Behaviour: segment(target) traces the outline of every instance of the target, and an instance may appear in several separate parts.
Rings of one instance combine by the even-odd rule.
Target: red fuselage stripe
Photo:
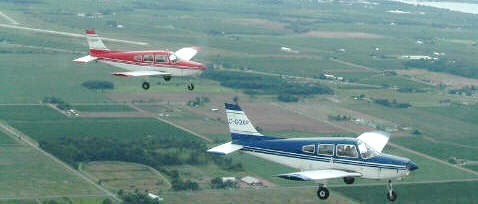
[[[191,69],[195,70],[197,69],[202,70],[201,68],[196,66],[192,67],[188,66],[183,66],[175,64],[170,64],[166,63],[162,64],[154,63],[147,63],[139,62],[124,60],[101,57],[98,57],[98,60],[101,61],[108,61],[121,63],[125,64],[129,64],[141,66],[164,67],[168,68],[187,69]]]

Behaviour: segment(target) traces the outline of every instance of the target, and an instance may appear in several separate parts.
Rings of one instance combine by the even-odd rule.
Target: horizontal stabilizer
[[[381,152],[388,142],[390,137],[390,136],[388,133],[379,131],[376,131],[372,132],[366,132],[357,137],[357,139],[365,143],[371,147],[375,150],[379,152]]]
[[[166,72],[152,71],[132,71],[130,72],[118,72],[112,73],[112,75],[126,77],[132,77],[149,76],[167,76],[172,74]]]
[[[233,143],[229,142],[215,147],[208,150],[207,151],[207,152],[217,154],[225,155],[241,149],[244,147],[241,145],[231,144]]]
[[[355,172],[350,172],[339,170],[312,170],[310,171],[304,171],[285,174],[278,175],[278,177],[290,180],[311,181],[316,181],[348,177],[359,177],[363,176],[359,173]]]
[[[97,59],[96,57],[93,57],[89,55],[73,60],[76,63],[87,63],[93,61]]]

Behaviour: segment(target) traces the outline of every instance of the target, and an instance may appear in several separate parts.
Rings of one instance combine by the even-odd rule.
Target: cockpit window
[[[320,155],[333,156],[334,150],[334,145],[332,144],[319,144],[318,147],[318,154]]]
[[[156,57],[155,55],[156,63],[166,63],[167,61],[167,57],[165,56],[157,55]]]
[[[308,153],[313,154],[315,151],[315,145],[307,145],[302,147],[302,150],[304,153]]]
[[[357,151],[355,145],[351,144],[338,144],[336,147],[336,152],[337,156],[344,157],[348,157],[357,158],[358,156]]]
[[[143,61],[146,62],[153,62],[154,60],[154,59],[153,55],[144,55],[143,57]]]
[[[380,154],[380,153],[375,150],[365,143],[359,140],[357,144],[358,144],[358,148],[362,159],[368,159],[376,156]]]

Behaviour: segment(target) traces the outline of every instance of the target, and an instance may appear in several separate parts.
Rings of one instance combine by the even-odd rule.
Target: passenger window
[[[356,150],[356,149],[355,145],[350,145],[340,144],[342,145],[337,145],[336,153],[338,155],[336,156],[347,157],[357,158],[358,154]]]
[[[152,55],[144,55],[143,60],[145,62],[153,62],[154,60],[154,59]]]
[[[166,56],[162,56],[158,55],[154,57],[156,58],[156,63],[166,63],[167,61],[167,57]]]
[[[305,153],[309,153],[313,154],[315,151],[315,145],[307,145],[302,147],[302,151]]]
[[[320,144],[318,147],[318,154],[320,155],[333,156],[334,150],[334,145],[332,144]]]
[[[142,56],[134,56],[134,60],[140,62],[142,61]]]

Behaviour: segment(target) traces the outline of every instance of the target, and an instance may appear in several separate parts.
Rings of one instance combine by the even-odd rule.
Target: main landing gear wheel
[[[162,78],[166,81],[170,81],[172,77],[168,75],[166,75]]]
[[[318,188],[317,195],[320,198],[318,199],[324,200],[328,198],[329,196],[329,191],[326,187],[322,187],[322,186]]]
[[[192,83],[188,83],[187,85],[187,89],[190,91],[194,90],[194,84]]]
[[[345,177],[343,178],[344,182],[344,183],[349,184],[353,184],[355,180],[355,178],[353,177]]]
[[[396,200],[397,199],[397,195],[395,191],[393,191],[393,188],[391,180],[389,180],[387,186],[388,191],[387,195],[387,199],[392,202]]]
[[[151,87],[150,86],[149,82],[143,82],[142,87],[143,89],[147,90]]]
[[[396,200],[397,199],[397,195],[395,191],[391,191],[391,193],[387,193],[387,199],[392,202]]]

